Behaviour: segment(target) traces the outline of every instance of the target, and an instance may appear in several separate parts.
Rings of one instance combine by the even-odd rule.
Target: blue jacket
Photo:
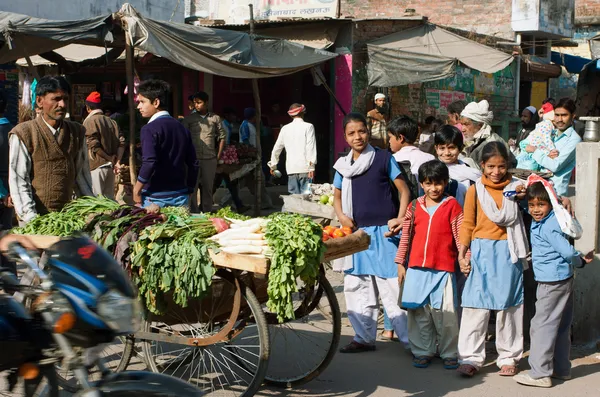
[[[579,252],[573,247],[561,229],[553,210],[546,217],[539,222],[532,221],[531,228],[532,260],[535,280],[539,282],[555,282],[568,279],[573,276],[573,266],[580,267],[584,265]]]

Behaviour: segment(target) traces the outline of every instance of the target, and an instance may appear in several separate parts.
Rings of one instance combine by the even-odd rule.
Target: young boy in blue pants
[[[580,268],[591,262],[594,256],[593,251],[583,256],[572,246],[560,227],[551,204],[549,193],[540,181],[530,185],[527,190],[528,207],[533,220],[531,227],[532,260],[535,279],[538,283],[536,309],[535,315],[532,320],[530,332],[531,342],[529,361],[531,369],[528,373],[522,373],[515,376],[514,380],[523,385],[548,388],[552,386],[552,378],[563,380],[571,380],[570,350],[571,346],[570,331],[573,315],[573,301],[574,267]]]

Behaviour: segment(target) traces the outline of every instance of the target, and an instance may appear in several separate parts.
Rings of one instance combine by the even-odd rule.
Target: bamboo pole
[[[253,94],[256,112],[256,144],[258,164],[255,170],[255,193],[254,212],[254,216],[260,216],[262,196],[262,181],[263,177],[262,172],[262,162],[261,137],[261,119],[262,115],[259,85],[256,78],[252,80]],[[254,25],[253,4],[249,4],[249,8],[250,18],[249,23],[251,37],[253,40],[254,30]]]
[[[125,29],[126,43],[126,75],[128,90],[129,127],[129,147],[130,153],[129,157],[130,179],[131,185],[134,186],[137,180],[136,169],[135,146],[136,148],[135,135],[135,112],[136,112],[134,96],[135,96],[134,77],[134,47],[129,33]]]

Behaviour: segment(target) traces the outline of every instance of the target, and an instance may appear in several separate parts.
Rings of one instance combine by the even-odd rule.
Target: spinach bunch
[[[297,278],[301,279],[307,286],[314,285],[318,275],[319,267],[325,251],[325,247],[322,241],[322,228],[309,218],[298,214],[276,213],[270,216],[270,221],[267,226],[265,237],[272,252],[267,291],[269,299],[267,309],[276,314],[279,322],[295,319],[292,294],[298,291]]]
[[[217,233],[211,221],[204,217],[193,216],[185,219],[172,214],[166,222],[148,227],[142,231],[133,246],[131,262],[135,280],[138,286],[140,297],[150,312],[163,315],[167,307],[166,303],[167,295],[176,304],[182,307],[187,307],[189,299],[195,299],[202,298],[210,288],[215,269],[207,249],[214,245],[207,238]]]

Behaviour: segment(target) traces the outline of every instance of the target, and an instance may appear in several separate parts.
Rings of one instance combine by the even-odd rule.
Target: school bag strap
[[[413,199],[415,200],[412,200],[411,205],[410,204],[412,214],[409,229],[409,236],[407,249],[409,250],[412,248],[412,244],[414,235],[415,220],[416,216],[416,211],[417,199]],[[404,266],[406,268],[408,267],[409,259],[410,254],[406,254]]]

